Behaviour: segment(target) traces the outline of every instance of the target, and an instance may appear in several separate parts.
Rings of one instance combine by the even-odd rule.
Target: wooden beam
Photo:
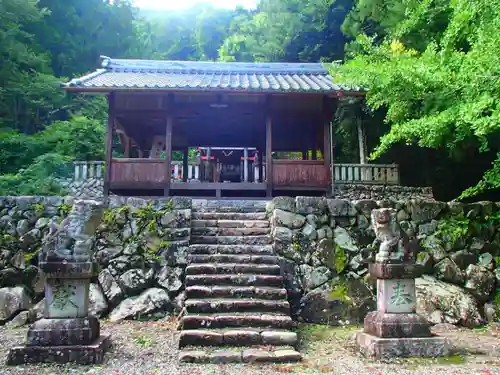
[[[272,198],[273,184],[273,171],[272,148],[272,117],[269,113],[266,116],[266,166],[267,188],[267,196]]]
[[[114,94],[115,93],[111,92],[108,97],[108,109],[107,132],[106,157],[105,173],[104,180],[104,204],[107,205],[109,196],[111,175],[112,166],[111,159],[112,161],[113,141],[113,133],[115,116],[114,111]]]
[[[174,118],[173,107],[169,105],[170,109],[166,117],[166,130],[165,151],[166,157],[165,155],[165,160],[166,178],[164,190],[164,196],[166,197],[170,195],[171,171],[172,149],[172,138],[173,124]],[[173,102],[173,97],[169,95],[169,104]]]

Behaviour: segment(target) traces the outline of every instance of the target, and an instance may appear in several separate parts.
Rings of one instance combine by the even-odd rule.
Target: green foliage
[[[63,203],[59,206],[58,211],[60,216],[63,217],[67,217],[70,213],[73,207],[72,206],[72,205],[65,203]]]
[[[494,308],[495,306],[496,316],[496,320],[499,321],[500,321],[500,288],[497,288],[493,302]]]
[[[135,220],[137,224],[137,234],[127,238],[124,242],[125,247],[132,244],[139,250],[141,254],[146,260],[159,262],[160,258],[157,251],[168,247],[168,242],[164,239],[159,240],[158,246],[153,246],[147,241],[150,236],[158,236],[162,217],[173,211],[173,202],[169,200],[162,203],[162,207],[155,207],[152,203],[136,208],[132,208],[128,206],[123,206],[116,208],[109,208],[105,210],[102,221],[106,231],[117,232],[121,232],[124,225],[129,225],[128,221]]]
[[[330,298],[334,299],[350,304],[352,303],[352,300],[349,295],[349,288],[346,282],[342,280],[334,280],[332,283],[332,290],[329,295]]]
[[[338,245],[336,245],[335,248],[333,260],[334,262],[334,266],[337,273],[339,274],[344,271],[349,259],[344,250]]]
[[[151,338],[144,336],[140,336],[136,338],[135,337],[134,342],[135,344],[143,348],[145,348],[153,346],[154,342]]]
[[[319,61],[321,57],[329,61],[342,58],[345,39],[340,30],[343,17],[350,8],[351,1],[317,0],[263,0],[259,2],[257,12],[253,13],[244,13],[234,18],[230,34],[219,49],[219,59],[223,61]]]
[[[500,42],[500,0],[442,1],[410,1],[359,0],[355,3],[360,22],[375,21],[384,31],[383,39],[362,32],[358,29],[356,39],[350,46],[350,60],[342,66],[331,65],[331,73],[337,81],[351,87],[363,87],[368,89],[367,104],[374,110],[386,108],[385,121],[391,126],[390,131],[382,137],[371,158],[375,158],[385,153],[395,144],[414,144],[422,147],[448,150],[451,155],[457,155],[468,149],[499,150],[498,142],[493,141],[500,131],[500,106],[498,100],[500,96],[500,77],[499,73],[500,59],[497,48]],[[468,195],[481,191],[485,187],[500,187],[497,172],[486,173],[477,189],[468,191]],[[389,6],[398,16],[384,12]],[[496,159],[492,171],[497,170],[500,160]],[[385,25],[383,19],[388,19]]]
[[[41,217],[44,214],[45,210],[45,205],[41,203],[35,203],[31,205],[31,208],[37,217]]]
[[[53,154],[49,153],[37,157],[32,164],[25,169],[20,169],[16,174],[10,174],[0,175],[0,195],[64,195],[65,191],[58,179],[61,177],[69,177],[72,171],[72,166],[69,162],[71,158],[62,156],[58,154]]]
[[[33,250],[35,251],[25,252],[24,255],[24,259],[26,263],[26,264],[30,264],[35,257],[38,256],[39,252],[40,252],[41,248],[37,248]]]
[[[439,222],[438,229],[436,232],[437,236],[450,242],[454,243],[461,238],[466,238],[470,234],[472,225],[471,220],[462,215],[456,216],[451,216]]]

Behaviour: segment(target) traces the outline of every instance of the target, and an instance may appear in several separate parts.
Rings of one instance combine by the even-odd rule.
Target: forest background
[[[64,94],[59,83],[94,70],[98,65],[100,55],[121,58],[167,59],[174,60],[323,62],[338,83],[369,89],[366,100],[343,99],[335,114],[335,162],[359,163],[358,125],[362,124],[371,161],[400,164],[401,182],[406,185],[432,186],[437,199],[497,199],[500,177],[500,0],[260,0],[253,11],[239,7],[233,10],[218,9],[204,3],[183,11],[160,12],[135,9],[130,2],[123,0],[0,0],[0,195],[63,194],[58,178],[71,176],[72,160],[104,160],[106,99]]]

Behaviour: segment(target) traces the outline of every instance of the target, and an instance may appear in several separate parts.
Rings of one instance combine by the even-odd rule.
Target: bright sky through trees
[[[243,6],[247,8],[255,8],[257,0],[180,0],[135,0],[134,3],[137,6],[141,8],[152,9],[185,9],[190,7],[198,3],[209,3],[216,7],[232,9],[239,5]]]

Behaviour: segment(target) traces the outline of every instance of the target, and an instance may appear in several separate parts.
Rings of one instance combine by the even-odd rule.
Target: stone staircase
[[[301,355],[295,349],[298,339],[294,331],[295,323],[290,316],[290,308],[280,272],[280,266],[271,244],[270,226],[265,213],[265,202],[225,201],[207,201],[211,204],[193,208],[191,240],[189,260],[186,270],[186,292],[185,313],[180,322],[180,362],[202,363],[259,362],[291,362],[301,360]]]

